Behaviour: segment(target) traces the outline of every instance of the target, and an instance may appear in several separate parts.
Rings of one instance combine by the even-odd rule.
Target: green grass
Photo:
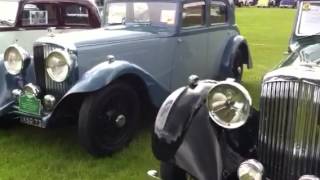
[[[236,12],[237,16],[237,22],[240,28],[241,34],[247,38],[250,48],[253,61],[253,70],[245,71],[244,76],[244,84],[252,95],[254,107],[258,107],[260,90],[260,83],[262,76],[276,66],[285,57],[283,54],[288,48],[289,37],[290,37],[295,16],[295,10],[291,9],[247,8],[238,8]]]
[[[45,130],[21,125],[9,130],[0,130],[0,180],[15,179],[28,179],[32,180],[39,179],[96,179],[119,180],[142,180],[147,179],[146,172],[149,168],[156,168],[159,164],[153,157],[150,148],[150,130],[143,130],[128,148],[113,156],[100,159],[93,158],[84,151],[77,143],[76,129],[61,129]],[[271,9],[243,8],[237,10],[237,22],[243,35],[247,38],[249,42],[254,64],[254,69],[244,72],[244,84],[249,90],[253,98],[255,107],[258,106],[260,87],[260,82],[262,75],[279,63],[284,56],[282,54],[287,49],[288,41],[291,31],[292,22],[294,18],[294,10],[290,9]]]

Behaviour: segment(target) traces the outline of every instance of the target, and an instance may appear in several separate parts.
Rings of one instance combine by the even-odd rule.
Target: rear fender
[[[223,57],[223,62],[220,69],[219,76],[222,77],[229,77],[233,74],[232,71],[232,67],[234,63],[235,57],[236,59],[236,54],[238,49],[243,53],[244,59],[243,64],[246,64],[248,69],[252,68],[253,66],[248,44],[246,40],[243,36],[238,35],[231,39],[230,39],[228,43],[225,51]]]

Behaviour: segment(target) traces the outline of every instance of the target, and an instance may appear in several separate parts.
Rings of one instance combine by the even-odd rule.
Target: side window
[[[192,27],[203,26],[205,23],[204,13],[205,7],[205,3],[204,1],[201,1],[197,2],[187,3],[183,5],[182,23],[182,27],[186,28],[188,27]]]
[[[26,4],[24,7],[22,15],[22,26],[30,26],[49,25],[56,25],[58,24],[57,15],[57,9],[56,5],[52,4]]]
[[[87,8],[83,6],[75,4],[69,4],[64,7],[64,11],[65,10],[63,17],[64,17],[64,21],[66,25],[89,25],[89,12]]]
[[[227,8],[225,3],[220,1],[212,1],[210,5],[209,23],[209,24],[213,25],[214,24],[223,23],[227,22]]]

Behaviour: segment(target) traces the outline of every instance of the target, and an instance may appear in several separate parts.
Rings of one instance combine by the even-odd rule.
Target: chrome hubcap
[[[125,126],[126,122],[126,117],[125,116],[121,114],[122,115],[118,115],[115,121],[116,122],[116,126],[119,128],[123,128],[121,127]]]

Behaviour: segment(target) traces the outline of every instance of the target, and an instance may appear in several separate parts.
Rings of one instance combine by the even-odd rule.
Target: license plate
[[[33,96],[27,95],[23,95],[19,97],[19,111],[30,114],[40,116],[41,102],[40,100]]]

